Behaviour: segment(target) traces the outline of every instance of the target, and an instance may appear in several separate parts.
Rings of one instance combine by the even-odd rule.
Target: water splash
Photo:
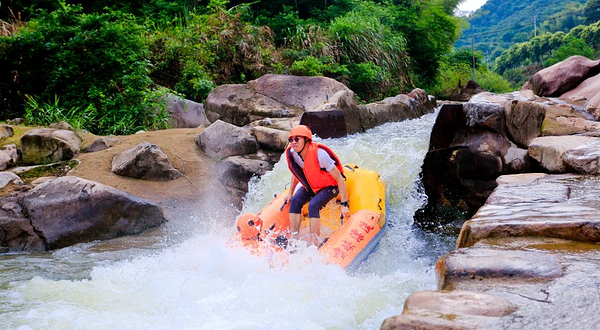
[[[437,237],[416,232],[412,226],[412,215],[425,198],[417,183],[421,163],[428,146],[428,139],[435,114],[416,120],[386,124],[362,134],[323,141],[335,150],[343,161],[378,171],[387,185],[387,218],[390,226],[376,252],[353,273],[347,273],[336,266],[322,264],[314,247],[305,248],[290,256],[278,267],[271,267],[269,261],[250,255],[243,249],[232,249],[228,242],[234,221],[207,221],[203,219],[192,219],[182,227],[172,226],[137,237],[96,243],[81,244],[44,255],[15,255],[2,257],[0,267],[0,328],[13,329],[305,329],[377,329],[384,319],[401,312],[404,299],[414,290],[435,289],[435,277],[432,271],[432,264],[448,245]],[[260,180],[253,180],[242,211],[258,212],[273,196],[283,190],[291,177],[283,161]],[[194,233],[181,240],[161,238],[179,237],[182,230]],[[197,229],[191,230],[198,221]]]

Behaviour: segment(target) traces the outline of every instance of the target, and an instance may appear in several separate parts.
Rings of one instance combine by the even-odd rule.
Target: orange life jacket
[[[337,182],[329,172],[325,169],[320,167],[318,156],[318,149],[320,148],[326,151],[334,161],[337,168],[343,176],[343,168],[341,162],[335,153],[328,147],[322,144],[314,142],[306,144],[307,152],[304,161],[304,168],[301,168],[293,159],[291,152],[291,146],[288,147],[286,151],[286,156],[289,169],[296,178],[309,192],[311,191],[316,194],[320,189],[330,186],[337,186]]]

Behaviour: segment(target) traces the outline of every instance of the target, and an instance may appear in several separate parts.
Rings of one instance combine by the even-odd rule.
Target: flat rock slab
[[[438,277],[438,288],[443,289],[452,289],[457,282],[477,280],[509,281],[542,281],[556,278],[563,275],[563,267],[554,256],[539,252],[507,250],[477,247],[459,249],[451,252],[440,259],[436,265],[436,270]]]
[[[548,237],[590,242],[600,242],[600,203],[597,197],[600,192],[600,179],[592,176],[566,175],[528,175],[518,176],[502,176],[497,181],[499,185],[486,202],[471,219],[464,224],[458,239],[457,247],[467,247],[487,238],[514,237]]]
[[[564,173],[567,171],[567,167],[564,162],[564,157],[566,153],[573,149],[593,142],[600,141],[599,138],[583,136],[548,136],[533,139],[530,144],[528,150],[528,155],[538,161],[540,165],[550,172],[555,173]]]
[[[427,310],[437,312],[443,314],[453,314],[474,315],[496,317],[507,315],[512,313],[517,309],[515,305],[503,297],[478,292],[458,290],[452,291],[423,291],[412,293],[405,302],[404,313],[413,313],[417,310]]]

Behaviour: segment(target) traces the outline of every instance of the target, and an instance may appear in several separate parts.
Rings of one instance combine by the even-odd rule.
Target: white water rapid
[[[424,203],[425,198],[418,184],[418,176],[436,115],[432,114],[419,119],[387,124],[363,133],[339,139],[330,139],[323,141],[335,150],[344,163],[353,163],[365,168],[378,171],[386,184],[388,230],[374,253],[354,273],[347,273],[336,266],[324,265],[316,259],[317,251],[313,246],[291,255],[286,265],[272,268],[267,261],[229,247],[226,242],[233,232],[234,219],[219,219],[219,211],[203,213],[192,219],[172,219],[162,228],[140,236],[78,245],[45,254],[13,254],[0,256],[0,329],[323,329],[378,329],[385,318],[401,313],[405,298],[414,290],[435,289],[434,262],[451,248],[453,239],[422,233],[412,227],[413,212]],[[289,182],[290,175],[284,162],[280,162],[260,180],[252,181],[242,212],[257,212]]]

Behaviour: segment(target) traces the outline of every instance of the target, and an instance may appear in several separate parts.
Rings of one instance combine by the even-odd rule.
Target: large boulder
[[[5,138],[13,136],[14,132],[14,130],[12,126],[4,124],[0,124],[0,138]]]
[[[561,95],[560,98],[569,98],[582,97],[587,100],[585,107],[586,111],[595,118],[595,120],[600,121],[600,73],[594,76],[587,79],[573,89]]]
[[[530,80],[530,85],[535,94],[541,96],[558,96],[572,89],[588,78],[595,75],[600,72],[600,60],[593,61],[583,56],[572,56],[561,62],[555,64],[536,73]]]
[[[20,178],[20,177],[15,174],[11,172],[0,172],[0,190],[1,190],[10,184],[23,184],[23,182]]]
[[[506,126],[508,135],[515,144],[522,148],[527,148],[531,140],[541,135],[542,124],[545,117],[546,111],[545,107],[542,105],[534,102],[513,100],[512,102],[507,103],[505,107],[506,119]]]
[[[565,154],[571,150],[589,143],[597,143],[600,139],[594,137],[580,136],[549,136],[547,137],[540,137],[533,140],[530,144],[528,151],[529,156],[539,162],[541,166],[549,172],[554,173],[563,173],[567,172],[567,167],[564,161]],[[573,154],[578,156],[578,153]]]
[[[211,124],[206,117],[203,104],[192,101],[191,100],[183,99],[175,95],[171,95],[165,98],[165,109],[170,115],[171,126],[175,128],[193,128],[201,126],[207,126]]]
[[[219,119],[238,126],[243,126],[260,119],[269,118],[297,117],[307,111],[322,111],[334,109],[340,109],[344,112],[348,131],[352,133],[360,130],[358,118],[358,107],[354,98],[354,93],[344,85],[330,78],[322,77],[305,77],[286,75],[267,74],[246,84],[228,85],[222,85],[214,89],[206,99],[205,106],[208,118],[213,122]]]
[[[287,145],[288,141],[289,132],[287,131],[260,126],[256,126],[252,128],[252,133],[261,147],[271,150],[280,151],[284,151]]]
[[[156,204],[108,186],[99,183],[70,176],[65,176],[41,184],[35,188],[22,200],[23,212],[29,219],[36,233],[41,236],[47,249],[56,249],[72,245],[77,243],[109,239],[125,235],[138,234],[147,229],[158,226],[165,221],[162,209]]]
[[[82,140],[75,132],[68,130],[62,130],[46,128],[32,130],[28,132],[21,137],[21,142],[22,162],[25,164],[44,164],[71,159],[79,153]]]
[[[162,152],[158,146],[147,142],[144,142],[135,147],[127,150],[115,155],[112,161],[112,172],[124,176],[148,180],[166,181],[178,178],[183,174],[180,171],[174,168],[166,155]]]
[[[228,123],[221,120],[218,120],[202,132],[198,137],[197,142],[200,147],[208,156],[214,160],[219,161],[225,157],[250,154],[255,153],[258,148],[258,144],[256,138],[250,134],[248,130]]]
[[[13,252],[21,252],[25,251],[32,252],[41,252],[45,250],[45,245],[43,240],[34,230],[29,220],[23,215],[21,205],[17,203],[17,198],[13,197],[7,198],[0,198],[0,253]]]
[[[417,118],[427,113],[433,112],[436,106],[435,100],[429,97],[424,90],[417,88],[412,91],[408,94],[400,94],[396,96],[386,98],[380,101],[359,106],[360,110],[360,121],[363,130],[369,129],[385,123]]]
[[[243,196],[248,190],[248,182],[253,177],[260,177],[273,168],[271,164],[265,160],[255,159],[247,157],[233,156],[225,159],[218,164],[217,165],[217,170],[220,182],[226,187],[230,189],[239,197]]]

